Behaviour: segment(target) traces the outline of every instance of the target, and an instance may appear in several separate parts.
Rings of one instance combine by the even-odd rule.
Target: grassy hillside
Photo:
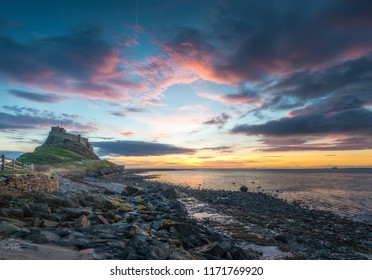
[[[87,171],[93,173],[110,173],[111,171],[118,170],[119,166],[118,166],[113,163],[106,160],[87,160],[82,156],[74,152],[62,148],[54,147],[49,147],[45,148],[39,148],[35,151],[31,153],[26,153],[19,157],[18,160],[25,163],[32,163],[37,165],[35,171],[40,172],[47,172],[45,173],[54,172],[66,173],[75,172],[85,172]]]
[[[62,148],[54,147],[50,147],[46,148],[40,148],[35,151],[31,153],[26,153],[17,159],[22,162],[35,164],[40,165],[72,162],[77,161],[81,161],[85,158],[78,154],[68,150]]]

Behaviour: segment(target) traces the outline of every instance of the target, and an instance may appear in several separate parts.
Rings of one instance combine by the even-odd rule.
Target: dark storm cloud
[[[26,91],[12,89],[7,91],[9,92],[9,93],[17,97],[25,99],[36,102],[43,103],[55,103],[63,99],[59,96],[54,94],[46,93],[38,93]]]
[[[111,155],[130,156],[156,156],[174,154],[188,154],[196,152],[192,149],[177,147],[172,145],[166,144],[149,142],[137,141],[109,141],[105,142],[92,142],[92,144],[95,148],[99,148],[97,153],[101,156]]]
[[[367,94],[371,100],[372,99],[370,90],[372,86],[372,75],[371,71],[372,67],[372,56],[371,55],[361,58],[347,61],[326,69],[315,71],[306,71],[297,73],[282,80],[267,90],[278,96],[289,96],[304,100],[334,94],[355,94],[361,97],[367,97]]]
[[[85,79],[91,76],[98,65],[103,64],[105,58],[113,53],[113,47],[102,40],[102,34],[99,29],[91,27],[82,27],[84,28],[73,29],[69,34],[58,36],[52,36],[35,39],[26,43],[19,43],[8,37],[0,37],[0,71],[17,80],[35,79],[46,75],[51,72],[62,77],[69,77]]]
[[[305,107],[289,112],[289,116],[294,116],[303,114],[316,113],[329,114],[346,110],[362,108],[365,102],[358,98],[354,96],[336,96],[334,97],[326,98]]]
[[[290,0],[278,2],[274,0],[252,1],[242,0],[240,1],[223,1],[223,5],[217,5],[218,9],[214,11],[210,17],[211,24],[209,29],[202,30],[180,30],[175,40],[170,43],[172,54],[185,55],[206,62],[204,66],[208,67],[216,77],[227,80],[231,77],[231,82],[260,81],[273,76],[280,76],[310,69],[314,70],[332,65],[341,60],[346,60],[363,56],[371,50],[372,36],[369,27],[370,21],[367,15],[372,14],[372,5],[370,1],[328,0],[302,1]],[[355,31],[355,25],[358,21],[360,27]],[[337,22],[342,22],[342,28]]]
[[[208,125],[215,125],[221,128],[222,128],[231,117],[231,116],[225,113],[222,113],[222,114],[215,117],[203,123],[203,124]]]
[[[372,134],[372,111],[365,109],[351,109],[327,115],[321,114],[312,114],[298,115],[291,118],[286,117],[276,120],[269,121],[263,124],[253,125],[244,124],[235,126],[231,131],[233,133],[240,133],[248,135],[282,136],[299,135],[328,134],[359,133],[367,135]]]

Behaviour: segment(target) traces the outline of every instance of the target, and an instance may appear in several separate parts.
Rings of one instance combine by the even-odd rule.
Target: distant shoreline
[[[335,168],[334,167],[330,168],[274,168],[134,168],[132,169],[127,167],[126,171],[136,174],[149,172],[176,171],[199,171],[197,170],[204,171],[202,170],[209,171],[238,171],[259,171],[282,172],[286,172],[290,171],[295,172],[301,172],[305,171],[312,172],[358,172],[363,173],[368,172],[372,172],[372,168],[347,168],[339,167]]]

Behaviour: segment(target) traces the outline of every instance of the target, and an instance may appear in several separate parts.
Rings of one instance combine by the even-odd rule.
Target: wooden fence
[[[7,158],[5,155],[2,155],[1,158],[1,167],[0,171],[17,170],[29,170],[33,171],[34,170],[34,166],[33,164],[29,164],[23,163],[14,159]]]

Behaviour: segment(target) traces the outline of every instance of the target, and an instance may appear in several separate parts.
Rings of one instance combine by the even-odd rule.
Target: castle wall
[[[51,133],[50,131],[50,135],[64,139],[66,139],[72,141],[79,142],[85,146],[88,147],[88,139],[83,137],[79,137],[76,135],[64,132],[60,130],[55,130],[52,129]]]

